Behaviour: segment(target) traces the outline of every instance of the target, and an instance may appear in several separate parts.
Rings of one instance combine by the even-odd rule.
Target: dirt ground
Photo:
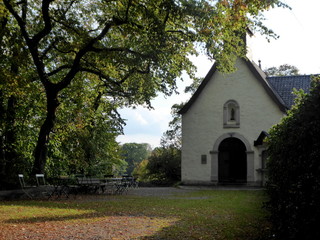
[[[74,221],[52,220],[41,219],[34,222],[26,221],[22,220],[18,222],[8,222],[0,223],[0,240],[24,240],[26,239],[41,240],[110,240],[157,239],[151,237],[162,229],[175,223],[178,219],[168,218],[164,218],[145,216],[132,216],[122,215],[112,216],[106,216]],[[178,188],[170,187],[143,187],[129,190],[126,194],[129,196],[152,196],[162,198],[188,198],[184,195],[191,192],[206,189],[214,189],[211,187],[191,187],[183,186]],[[80,195],[75,198],[76,202],[81,201],[95,202],[100,201],[108,201],[107,197],[100,195]],[[235,189],[230,188],[217,188],[221,190]]]
[[[175,219],[167,218],[161,218],[146,216],[106,216],[93,219],[95,220],[77,221],[49,221],[41,220],[33,222],[6,222],[0,225],[0,240],[23,240],[27,239],[40,240],[46,239],[47,240],[117,240],[146,239],[146,237],[151,236],[164,227],[169,226],[175,221]],[[145,187],[141,188],[131,189],[126,193],[129,196],[152,196],[162,198],[178,197],[186,193],[197,190],[195,189],[184,189],[169,187]],[[76,201],[105,201],[109,198],[99,195],[99,197],[93,195],[82,195],[76,197]]]

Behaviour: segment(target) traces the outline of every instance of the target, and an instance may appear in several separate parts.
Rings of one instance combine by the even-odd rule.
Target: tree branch
[[[13,16],[16,19],[21,30],[21,32],[27,43],[30,41],[30,38],[26,30],[26,26],[25,28],[26,23],[23,20],[14,9],[12,5],[10,0],[3,0],[3,2],[8,10]]]
[[[55,40],[49,44],[49,46],[45,49],[44,50],[41,54],[40,56],[42,60],[46,55],[52,48],[56,49],[55,45],[58,41],[58,39]]]
[[[69,25],[66,24],[62,21],[59,19],[55,19],[53,16],[52,20],[57,23],[60,24],[66,28],[71,30],[77,34],[78,35],[80,35],[80,33],[74,28]]]
[[[71,53],[72,53],[72,52],[76,54],[76,51],[73,50],[65,51],[58,49],[54,44],[53,48],[60,53],[66,54]]]
[[[72,67],[68,73],[61,82],[58,83],[60,89],[62,89],[69,85],[69,84],[74,77],[80,70],[80,63],[84,55],[91,51],[93,51],[94,47],[93,48],[94,44],[103,39],[107,34],[113,25],[114,26],[119,26],[124,24],[127,22],[115,17],[113,17],[113,21],[107,22],[101,32],[97,36],[93,38],[82,48],[77,52],[73,62]]]
[[[128,21],[129,17],[129,10],[132,5],[132,0],[129,0],[128,3],[125,16],[125,21]]]
[[[19,15],[14,9],[12,5],[10,0],[3,0],[4,3],[6,7],[16,20],[17,21],[21,31],[22,35],[25,40],[33,59],[35,65],[37,69],[38,74],[41,81],[45,86],[45,88],[47,83],[48,85],[48,80],[46,74],[45,75],[45,70],[43,62],[41,61],[39,57],[38,46],[38,42],[35,44],[34,40],[30,39],[29,35],[26,29],[26,23]],[[49,7],[49,3],[53,0],[48,0],[43,2],[48,2]]]
[[[37,46],[41,39],[42,39],[51,32],[52,28],[51,19],[49,13],[49,7],[50,3],[54,1],[55,0],[43,0],[42,3],[42,11],[43,19],[45,24],[43,29],[35,35],[34,36],[32,39],[32,40]]]
[[[166,14],[164,18],[163,24],[166,25],[167,22],[169,18],[170,14],[170,9],[167,9]]]
[[[28,4],[27,0],[23,0],[22,2],[21,0],[22,8],[22,15],[21,13],[22,19],[25,23],[26,22],[27,14]]]
[[[62,66],[61,66],[52,71],[47,74],[48,76],[52,76],[56,74],[65,69],[69,69],[73,66],[71,65],[64,65]]]

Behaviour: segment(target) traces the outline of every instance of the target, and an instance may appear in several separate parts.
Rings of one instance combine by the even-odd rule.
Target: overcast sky
[[[282,1],[291,6],[292,10],[279,8],[271,9],[265,13],[266,19],[265,24],[276,32],[281,38],[267,42],[263,36],[256,35],[249,40],[249,45],[251,49],[253,62],[254,60],[257,64],[260,59],[263,69],[284,64],[294,65],[299,69],[301,74],[313,74],[320,73],[320,12],[320,0],[288,0]],[[187,101],[191,95],[180,94],[165,98],[161,95],[151,102],[155,110],[149,110],[145,108],[141,107],[134,109],[124,109],[120,110],[121,116],[125,119],[127,124],[124,129],[124,135],[119,136],[117,139],[120,143],[136,142],[137,143],[149,143],[152,147],[156,147],[160,145],[160,139],[163,134],[168,128],[168,124],[171,119],[170,111],[173,104]],[[212,64],[205,56],[201,56],[194,60],[198,70],[198,76],[203,77],[207,74]],[[179,90],[182,94],[185,86],[190,84],[190,80],[186,77],[183,82],[178,82]]]

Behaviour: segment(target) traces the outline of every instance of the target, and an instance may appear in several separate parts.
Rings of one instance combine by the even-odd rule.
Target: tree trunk
[[[47,87],[46,89],[47,101],[47,113],[46,118],[44,122],[41,127],[38,138],[36,148],[35,146],[34,155],[34,163],[32,173],[32,175],[40,173],[44,173],[47,157],[49,138],[50,133],[54,127],[55,122],[56,118],[56,112],[58,105],[59,107],[58,94],[58,90],[54,88]]]
[[[5,145],[6,145],[5,149],[6,169],[6,173],[12,172],[16,161],[17,161],[17,154],[15,149],[16,137],[16,129],[15,125],[16,117],[16,101],[17,103],[16,97],[12,95],[8,98],[7,108],[5,134]]]
[[[15,123],[16,119],[16,97],[12,95],[6,101],[6,110],[2,105],[1,110],[3,111],[0,115],[2,117],[2,133],[0,136],[0,163],[1,161],[0,171],[1,185],[10,188],[14,183],[16,176],[17,170],[15,166],[18,160],[18,155],[15,147],[16,139],[16,133],[17,135]]]
[[[15,181],[17,171],[16,167],[18,160],[18,156],[17,151],[15,146],[17,138],[16,121],[16,113],[17,97],[14,95],[9,96],[8,98],[4,97],[3,93],[0,93],[1,94],[0,98],[1,104],[0,110],[3,112],[0,115],[2,122],[2,131],[0,145],[0,155],[1,167],[0,176],[3,181],[2,185],[4,185],[9,188]],[[19,72],[19,67],[15,64],[11,64],[11,72],[17,77]],[[13,51],[13,58],[17,56],[17,52],[15,48]]]
[[[4,103],[4,99],[2,91],[0,89],[0,185],[2,186],[3,179],[5,178],[5,158],[4,149],[5,147],[4,142],[4,130],[5,108],[3,107]]]

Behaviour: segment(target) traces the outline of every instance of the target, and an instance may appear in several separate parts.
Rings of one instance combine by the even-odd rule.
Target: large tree
[[[16,180],[17,174],[23,170],[28,168],[29,162],[21,150],[25,145],[30,144],[32,136],[25,127],[27,125],[31,126],[29,117],[31,113],[40,92],[33,92],[33,88],[40,87],[39,82],[30,81],[27,76],[31,73],[27,50],[23,46],[23,40],[16,25],[11,24],[11,20],[4,17],[0,2],[0,92],[0,183],[1,187],[12,187]],[[20,136],[25,132],[26,139],[22,140]],[[26,76],[22,78],[22,72]]]
[[[175,89],[175,80],[185,70],[192,78],[195,68],[188,58],[188,54],[197,54],[197,44],[217,61],[221,70],[226,71],[231,70],[236,56],[245,56],[245,45],[243,39],[247,26],[251,25],[258,28],[264,33],[274,35],[261,24],[259,12],[271,6],[284,4],[277,0],[235,0],[231,1],[223,0],[216,1],[202,0],[182,0],[178,1],[170,0],[108,0],[88,1],[72,0],[68,1],[40,0],[26,0],[22,1],[2,0],[0,6],[1,27],[10,29],[12,25],[17,26],[19,36],[22,40],[20,48],[26,50],[28,55],[25,59],[26,63],[31,64],[30,68],[42,85],[37,91],[45,91],[46,101],[46,114],[39,132],[38,138],[34,153],[35,162],[33,168],[33,173],[43,172],[46,162],[50,134],[53,130],[56,119],[56,112],[60,103],[60,93],[79,77],[89,80],[96,77],[105,88],[103,93],[113,99],[129,105],[147,103],[160,91],[169,94]]]
[[[57,119],[54,130],[50,136],[51,139],[49,145],[48,158],[46,166],[46,173],[50,175],[74,174],[79,173],[100,176],[111,174],[112,170],[117,171],[117,169],[126,163],[120,159],[120,147],[115,138],[122,132],[122,127],[123,123],[116,110],[117,104],[103,96],[104,87],[94,87],[93,81],[89,82],[79,80],[72,82],[68,88],[63,90],[60,99],[60,105],[57,111]]]

